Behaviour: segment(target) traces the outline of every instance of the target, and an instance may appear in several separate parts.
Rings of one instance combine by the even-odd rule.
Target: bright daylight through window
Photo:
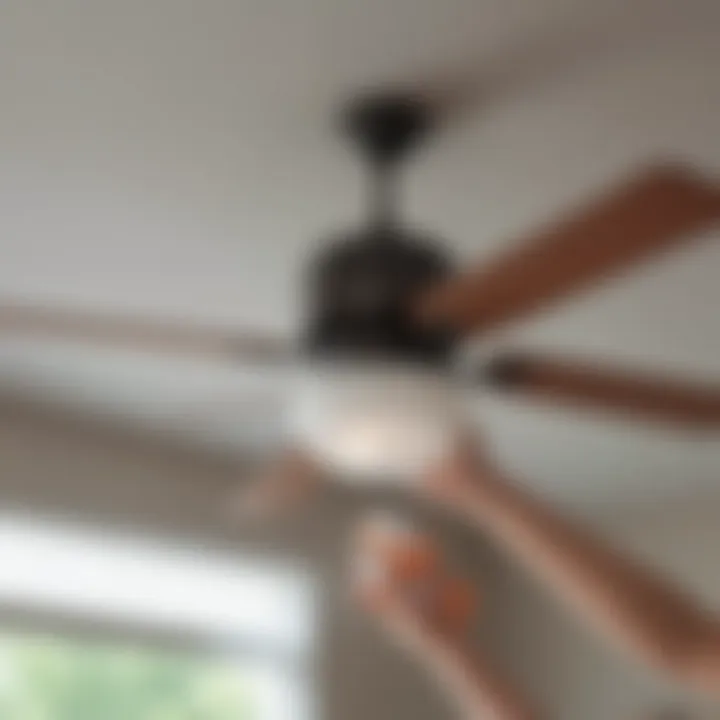
[[[226,555],[92,533],[53,524],[8,519],[0,522],[0,717],[4,720],[308,720],[311,689],[310,657],[313,628],[312,586],[308,577],[299,571]]]

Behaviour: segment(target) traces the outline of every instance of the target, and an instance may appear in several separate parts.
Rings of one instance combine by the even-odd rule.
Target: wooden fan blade
[[[493,387],[554,403],[609,410],[640,416],[648,419],[692,427],[720,428],[720,386],[701,386],[663,378],[640,375],[624,370],[603,367],[598,365],[526,354],[513,353],[495,358],[485,370],[484,376]]]
[[[282,360],[289,356],[289,348],[282,341],[260,335],[235,333],[229,330],[196,326],[178,322],[168,322],[115,315],[23,305],[0,300],[0,339],[8,337],[23,339],[60,341],[112,347],[145,352],[227,361],[255,360],[259,361]]]
[[[323,473],[319,466],[315,464],[309,456],[297,449],[289,449],[267,465],[257,476],[244,483],[232,505],[235,516],[242,520],[264,520],[281,515],[296,508],[305,500],[314,493],[321,481]]]
[[[533,313],[549,303],[591,284],[684,240],[720,220],[720,189],[715,183],[702,179],[687,168],[667,165],[654,167],[633,178],[622,187],[563,222],[518,247],[488,265],[455,278],[432,290],[420,299],[419,310],[422,316],[433,322],[446,323],[462,332],[479,332]]]

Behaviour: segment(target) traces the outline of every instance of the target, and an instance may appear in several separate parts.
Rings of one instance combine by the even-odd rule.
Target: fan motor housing
[[[305,336],[305,349],[313,358],[388,361],[444,367],[450,361],[457,339],[448,329],[423,322],[416,313],[416,299],[421,292],[448,277],[453,268],[447,255],[425,237],[401,226],[397,220],[392,185],[396,168],[419,144],[433,125],[433,112],[427,103],[411,93],[380,93],[358,96],[342,110],[341,126],[372,171],[373,208],[366,228],[336,238],[322,251],[313,264],[309,285],[309,315]]]
[[[351,358],[396,361],[444,367],[450,360],[457,343],[456,335],[446,328],[430,325],[419,319],[415,309],[415,300],[422,291],[449,276],[453,267],[450,259],[433,244],[421,237],[397,228],[371,228],[336,240],[317,258],[311,271],[310,284],[310,310],[305,337],[305,348],[309,355],[326,359]]]

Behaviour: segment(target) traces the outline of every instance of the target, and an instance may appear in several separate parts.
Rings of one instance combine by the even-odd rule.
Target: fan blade
[[[203,327],[186,324],[62,309],[46,308],[0,301],[0,338],[8,337],[24,339],[63,341],[114,347],[153,353],[166,354],[224,361],[278,361],[289,357],[290,349],[282,341],[261,335],[236,333],[220,328]]]
[[[297,449],[288,449],[269,464],[254,478],[245,483],[238,493],[232,504],[233,514],[241,520],[265,520],[285,513],[296,508],[317,490],[323,476],[321,469],[304,453]]]
[[[460,331],[479,332],[533,313],[545,305],[642,260],[673,244],[677,244],[720,219],[720,190],[716,184],[702,179],[682,166],[656,166],[634,178],[618,190],[557,226],[550,228],[538,237],[479,269],[450,280],[421,297],[419,308],[422,316],[433,322],[446,323]]]
[[[592,407],[641,416],[653,420],[692,427],[714,428],[720,426],[720,386],[705,387],[662,378],[639,375],[625,370],[606,368],[594,364],[519,353],[512,353],[495,358],[484,371],[484,378],[493,387],[559,404]]]

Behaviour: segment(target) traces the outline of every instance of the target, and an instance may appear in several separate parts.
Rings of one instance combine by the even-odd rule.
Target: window
[[[6,519],[0,525],[0,717],[10,720],[257,720],[306,720],[309,714],[309,656],[312,639],[312,587],[308,576],[297,570],[273,566],[207,550],[187,549],[26,520]]]

